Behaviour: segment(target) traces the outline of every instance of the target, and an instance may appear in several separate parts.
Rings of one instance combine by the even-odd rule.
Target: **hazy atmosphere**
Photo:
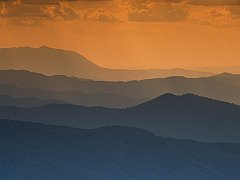
[[[240,65],[239,61],[240,57],[239,49],[240,43],[240,1],[236,0],[163,0],[100,0],[96,1],[92,0],[36,0],[32,1],[26,0],[0,0],[0,34],[1,36],[0,47],[21,47],[25,46],[38,47],[45,45],[50,47],[76,51],[100,66],[111,68],[147,69],[152,68],[156,69],[161,68],[184,68],[207,67]]]
[[[0,180],[240,180],[240,174],[240,0],[0,0]]]

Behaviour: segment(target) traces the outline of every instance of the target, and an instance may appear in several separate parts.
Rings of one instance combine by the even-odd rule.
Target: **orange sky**
[[[6,3],[0,0],[0,47],[27,46],[38,47],[44,45],[52,47],[67,49],[76,51],[85,56],[97,64],[105,67],[118,68],[161,68],[184,67],[209,66],[219,66],[240,65],[240,0],[215,0],[211,1],[195,0],[184,1],[179,3],[172,3],[162,0],[155,1],[147,0],[124,0],[102,1],[77,1],[71,2],[56,0],[38,0],[34,1],[22,0],[13,0]],[[215,2],[213,4],[205,2]]]

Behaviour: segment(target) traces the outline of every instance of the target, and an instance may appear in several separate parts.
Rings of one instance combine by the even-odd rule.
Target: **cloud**
[[[240,19],[240,5],[238,6],[228,6],[226,9],[233,15],[239,16]]]
[[[97,5],[99,6],[93,5],[103,2],[114,2],[109,0],[85,0],[87,1],[81,0],[0,0],[0,17],[7,18],[11,21],[11,24],[22,25],[26,25],[30,24],[41,25],[40,21],[53,20],[68,20],[81,19],[84,21],[94,21],[112,23],[118,23],[123,21],[118,18],[117,13],[108,11],[104,6]],[[88,3],[92,4],[90,8],[86,6],[82,6],[78,7],[79,9],[75,8],[70,2],[78,2]]]
[[[109,23],[117,23],[122,22],[117,16],[112,13],[111,13],[107,11],[102,7],[94,7],[96,8],[85,10],[87,11],[83,13],[82,18],[83,21],[95,21]]]
[[[149,2],[137,4],[135,6],[131,7],[129,11],[128,18],[131,21],[178,21],[186,19],[188,15],[188,10],[186,6],[182,4],[174,3],[169,3],[157,2],[151,1],[153,2]]]
[[[11,20],[10,18],[8,22],[7,20],[7,24],[17,26],[26,26],[30,27],[39,26],[43,24],[43,20],[42,22],[40,19],[24,18],[21,19],[17,18],[11,18]]]
[[[43,13],[47,15],[49,19],[56,19],[71,20],[80,18],[78,13],[70,4],[66,3],[60,3],[56,5],[47,5],[46,7],[42,8]]]
[[[193,5],[197,5],[212,6],[219,6],[234,5],[240,5],[240,0],[188,0],[188,3]]]
[[[60,4],[58,3],[62,1],[58,0],[18,0],[21,4],[30,5],[55,5]]]
[[[35,17],[43,19],[72,19],[78,18],[78,15],[74,8],[69,5],[69,3],[52,0],[33,0],[35,1],[25,0],[5,1],[2,0],[2,2],[0,14],[1,17]]]
[[[126,21],[143,22],[173,22],[193,19],[200,24],[217,26],[221,24],[237,24],[240,14],[240,0],[0,0],[0,17],[8,19],[8,21],[12,21],[12,24],[29,26],[30,25],[35,25],[35,26],[43,24],[48,20],[69,20],[67,21],[78,19],[77,20],[109,23],[117,23]],[[200,16],[196,15],[197,13],[193,12],[192,9],[198,9],[197,6],[203,6],[201,9]],[[225,8],[224,12],[218,9],[219,8]]]
[[[234,18],[230,12],[225,8],[224,10],[224,8],[220,10],[214,9],[210,10],[207,14],[198,19],[198,23],[201,25],[210,25],[216,27],[224,27],[239,26],[240,24],[240,19],[238,18]]]
[[[32,17],[47,18],[47,15],[42,11],[42,7],[40,6],[28,6],[20,4],[12,4],[6,3],[8,4],[3,4],[0,13],[1,11],[0,16],[3,17]]]
[[[194,5],[207,6],[218,6],[235,5],[240,5],[240,0],[155,0],[153,1],[162,2],[176,3],[180,3],[184,2],[188,4]]]

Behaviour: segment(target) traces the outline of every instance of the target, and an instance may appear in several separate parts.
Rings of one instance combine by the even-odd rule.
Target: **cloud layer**
[[[131,21],[178,21],[186,19],[188,15],[188,10],[185,5],[172,3],[154,2],[147,2],[140,4],[140,3],[135,5],[135,6],[130,7],[128,18]]]
[[[28,0],[1,0],[0,13],[0,17],[5,18],[9,18],[9,23],[11,24],[22,25],[40,25],[45,20],[69,20],[78,19],[79,17],[78,13],[69,3],[65,1],[45,0],[36,0],[32,1]]]
[[[240,5],[240,0],[190,0],[186,1],[190,4],[195,5],[212,6],[219,6],[234,5]]]
[[[33,26],[40,25],[49,20],[65,20],[70,21],[72,20],[100,22],[107,23],[117,23],[130,21],[131,22],[168,22],[185,21],[189,19],[194,19],[199,24],[210,25],[223,24],[230,25],[232,24],[237,25],[240,18],[240,0],[164,0],[90,0],[16,0],[0,0],[0,17],[8,20],[9,24]],[[191,9],[195,7],[201,7],[203,11],[201,16],[195,16]],[[220,6],[222,10],[218,10]],[[204,9],[209,9],[208,11]]]

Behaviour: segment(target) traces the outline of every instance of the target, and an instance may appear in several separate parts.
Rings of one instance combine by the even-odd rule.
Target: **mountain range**
[[[149,100],[149,98],[137,98],[125,97],[125,96],[112,93],[84,93],[77,91],[50,91],[44,90],[37,88],[22,88],[12,85],[4,84],[0,84],[0,99],[0,105],[5,106],[10,106],[8,105],[19,107],[34,107],[49,104],[55,103],[68,104],[74,104],[88,106],[92,107],[95,106],[99,106],[117,108],[121,108],[133,106]]]
[[[5,95],[0,95],[0,106],[7,106],[24,107],[37,107],[46,105],[51,104],[67,104],[66,102],[55,100],[44,100],[37,98],[32,97],[26,98],[17,98]]]
[[[239,64],[237,65],[227,66],[223,66],[207,67],[199,67],[191,68],[192,70],[199,71],[208,72],[212,72],[216,74],[219,74],[225,72],[237,74],[240,74],[240,66]]]
[[[0,179],[11,180],[144,180],[240,180],[240,74],[232,74],[228,72],[240,73],[240,66],[188,69],[150,69],[146,70],[112,69],[99,66],[80,54],[72,51],[51,48],[44,46],[37,48],[26,47],[14,48],[0,48]],[[68,7],[64,7],[66,11]]]
[[[58,100],[73,104],[88,106],[100,106],[118,108],[128,107],[136,105],[157,97],[166,93],[170,93],[178,95],[189,93],[237,104],[240,105],[240,75],[225,73],[209,77],[199,78],[173,77],[151,79],[136,81],[129,81],[125,82],[121,81],[116,82],[102,81],[97,81],[82,79],[60,75],[54,76],[48,76],[41,74],[26,71],[4,70],[0,72],[0,94],[21,98],[26,98],[33,97],[46,100]]]
[[[240,176],[240,144],[212,143],[202,143],[194,141],[163,138],[141,129],[120,126],[104,127],[90,130],[53,126],[31,123],[4,120],[0,120],[0,174],[2,179],[7,180],[24,180],[28,179],[41,180],[91,180],[95,179],[108,180],[112,179],[117,180],[147,180],[145,179],[158,180],[160,179],[169,180],[239,180]]]
[[[240,106],[189,94],[178,96],[170,94],[166,94],[152,100],[130,108],[118,109],[99,107],[88,107],[63,104],[52,104],[40,107],[30,108],[8,107],[0,107],[0,118],[41,123],[82,128],[96,128],[106,126],[120,125],[125,126],[129,126],[141,128],[148,130],[160,136],[182,139],[189,139],[210,142],[229,142],[240,143]]]
[[[50,48],[45,46],[38,48],[23,47],[19,48],[0,48],[0,69],[4,70],[9,69],[22,70],[26,70],[30,71],[37,72],[49,75],[56,75],[60,74],[69,76],[73,76],[86,79],[101,80],[107,80],[114,81],[125,80],[123,81],[132,80],[147,79],[151,78],[173,76],[200,77],[214,75],[211,73],[191,70],[179,69],[161,69],[139,70],[115,69],[104,68],[97,65],[92,62],[83,56],[75,52],[71,51]]]

